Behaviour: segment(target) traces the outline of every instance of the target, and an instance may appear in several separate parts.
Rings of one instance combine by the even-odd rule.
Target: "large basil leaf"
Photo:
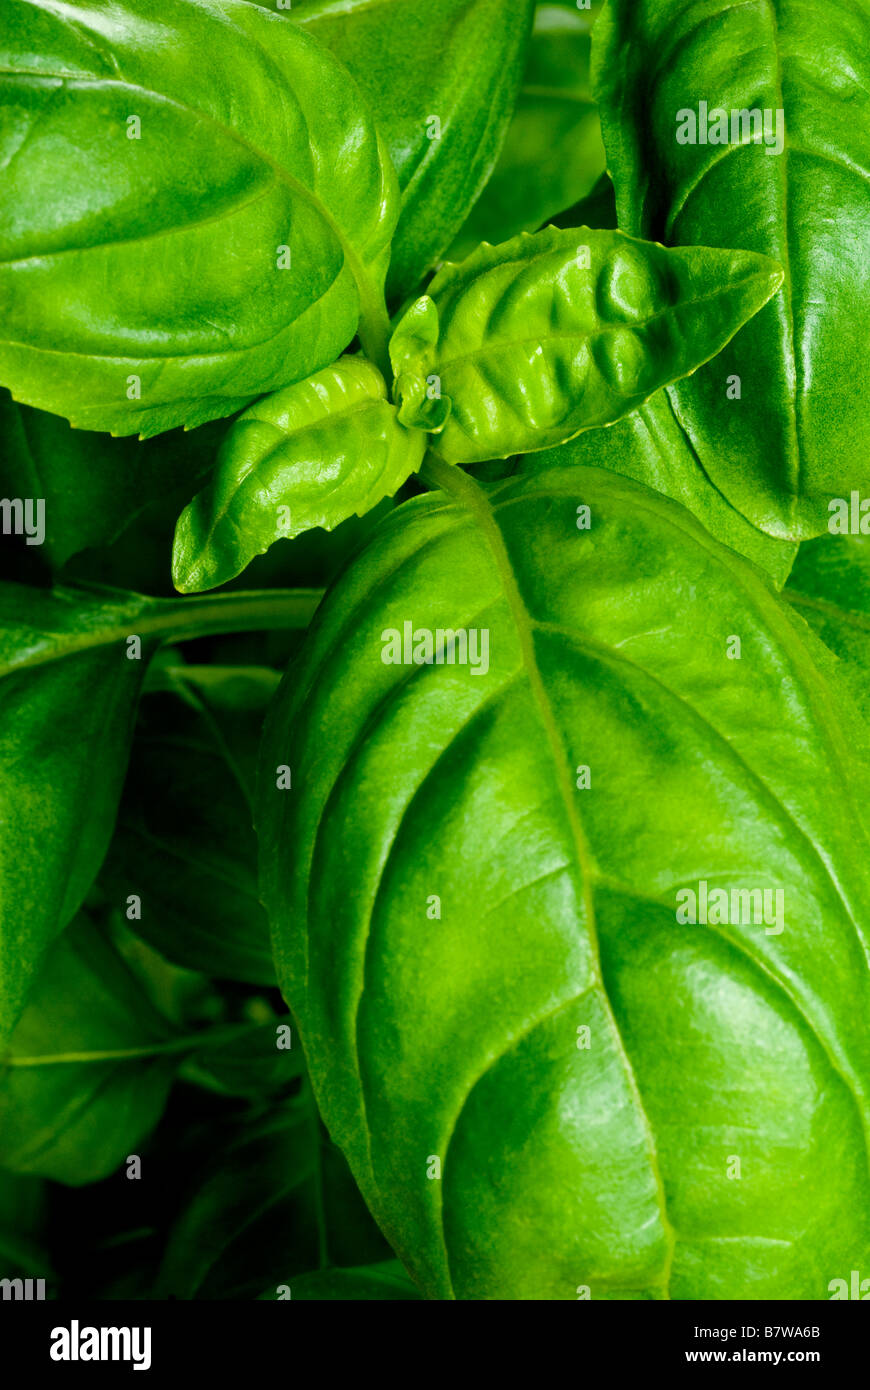
[[[278,678],[274,673],[205,667],[206,681],[197,681],[197,669],[181,666],[163,670],[165,691],[146,694],[139,716],[118,820],[102,881],[121,907],[132,893],[139,898],[141,915],[130,926],[167,959],[207,975],[263,984],[274,984],[268,925],[257,895],[256,844],[252,823],[254,769],[264,711]]]
[[[547,228],[533,235],[523,234],[497,247],[484,245],[459,265],[447,265],[399,322],[390,345],[402,422],[439,432],[438,451],[451,462],[480,461],[560,444],[585,429],[606,425],[637,408],[664,384],[690,373],[720,350],[742,324],[768,300],[782,281],[782,273],[767,257],[697,248],[672,252],[609,230]]]
[[[200,477],[213,463],[225,427],[218,422],[187,434],[180,431],[143,444],[131,439],[114,439],[104,434],[74,430],[62,419],[13,402],[6,391],[0,391],[0,494],[5,497],[40,500],[44,503],[45,534],[39,551],[56,571],[73,555],[87,548],[107,546],[153,501],[186,480],[191,496]]]
[[[666,391],[657,392],[647,403],[606,430],[586,431],[562,446],[527,457],[522,466],[525,474],[564,465],[605,468],[634,479],[682,504],[698,518],[712,535],[768,572],[778,589],[786,581],[797,552],[797,545],[770,536],[752,526],[711,484],[677,419]]]
[[[389,294],[400,299],[414,291],[422,276],[450,244],[489,178],[508,128],[520,81],[535,0],[441,0],[434,6],[427,0],[301,0],[293,5],[292,16],[337,54],[367,93],[398,175],[403,205],[395,234],[388,280]]]
[[[353,514],[361,516],[398,489],[419,468],[425,448],[425,436],[400,424],[380,372],[364,358],[347,357],[309,378],[257,402],[234,423],[222,448],[213,479],[182,513],[176,532],[173,559],[173,581],[182,593],[207,589],[230,580],[281,537],[292,538],[317,526],[330,531]]]
[[[832,1271],[859,1267],[870,1258],[868,963],[870,900],[864,725],[839,683],[830,655],[752,567],[710,537],[683,508],[616,474],[572,467],[509,481],[486,493],[456,468],[428,463],[428,476],[449,489],[398,508],[327,598],[266,725],[259,810],[263,884],[283,990],[297,1018],[322,1113],[389,1239],[428,1296],[452,1298],[703,1298],[825,1299]],[[717,889],[737,893],[729,924],[682,925],[677,894]],[[293,790],[281,789],[275,767],[293,766]]]
[[[300,379],[336,357],[358,330],[377,356],[385,330],[382,286],[398,207],[394,175],[359,91],[338,62],[302,29],[240,0],[183,1],[95,0],[58,7],[46,0],[6,0],[0,20],[0,202],[11,211],[0,237],[0,295],[5,306],[0,341],[0,379],[20,400],[66,416],[79,427],[146,436],[228,415],[257,395]]]
[[[605,156],[596,106],[591,93],[589,70],[592,25],[600,5],[591,11],[551,4],[538,5],[523,81],[514,115],[498,164],[450,251],[450,259],[460,259],[481,241],[501,242],[521,231],[531,231],[587,196],[605,169]]]
[[[101,864],[112,833],[132,736],[137,698],[149,658],[162,640],[232,630],[305,625],[316,602],[307,594],[226,595],[208,599],[149,600],[138,595],[71,587],[46,591],[0,583],[0,1039],[15,1024],[31,980],[48,944],[76,913]]]
[[[53,947],[29,1003],[11,1039],[8,1053],[0,1061],[0,1162],[17,1172],[38,1174],[74,1185],[95,1181],[115,1171],[159,1120],[178,1063],[173,1028],[152,1008],[142,988],[109,941],[88,919],[82,917]]]
[[[870,443],[866,408],[870,379],[865,327],[870,307],[867,249],[870,235],[870,9],[865,0],[834,0],[820,8],[799,0],[738,4],[730,0],[610,0],[595,29],[593,66],[610,171],[616,185],[620,224],[628,232],[664,242],[746,248],[771,255],[786,268],[782,292],[714,363],[672,391],[679,415],[712,481],[757,527],[799,540],[825,530],[828,500],[857,487],[870,491]]]

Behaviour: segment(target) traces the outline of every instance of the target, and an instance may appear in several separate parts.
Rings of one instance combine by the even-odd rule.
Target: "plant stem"
[[[361,304],[361,316],[358,328],[358,335],[365,354],[379,370],[384,377],[388,387],[392,385],[392,368],[389,353],[389,343],[392,332],[392,326],[384,302],[373,297],[368,304]]]
[[[153,614],[139,620],[135,631],[143,633],[158,632],[170,643],[194,636],[203,636],[243,631],[258,631],[306,628],[310,622],[325,592],[318,589],[296,589],[241,592],[164,601],[166,605]]]

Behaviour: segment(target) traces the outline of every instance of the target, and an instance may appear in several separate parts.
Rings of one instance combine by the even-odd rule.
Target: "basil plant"
[[[100,1299],[823,1300],[870,1296],[870,738],[870,350],[870,1],[595,0],[4,0],[0,10],[0,1245],[5,1275]]]

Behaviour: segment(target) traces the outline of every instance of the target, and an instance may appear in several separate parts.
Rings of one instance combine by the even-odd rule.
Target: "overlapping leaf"
[[[238,575],[252,559],[282,537],[292,538],[318,526],[330,531],[353,514],[361,516],[395,492],[420,465],[426,447],[423,435],[400,424],[380,372],[363,358],[346,357],[308,379],[257,402],[234,423],[221,450],[214,477],[182,513],[176,531],[172,572],[177,589],[186,592],[212,588]]]
[[[445,465],[436,474],[457,496],[436,494],[399,508],[332,592],[275,704],[264,750],[259,819],[264,883],[282,985],[298,1020],[319,1103],[384,1231],[429,1296],[468,1298],[653,1298],[824,1298],[836,1272],[867,1264],[870,1203],[867,1163],[870,904],[866,811],[866,732],[826,652],[756,571],[710,537],[681,507],[613,473],[570,467],[506,482],[488,494]],[[681,921],[676,910],[704,887],[726,891],[726,912]],[[487,635],[487,660],[463,664],[460,631]],[[273,769],[291,763],[294,789],[280,790]],[[578,509],[588,507],[592,525],[578,530]]]
[[[783,274],[769,259],[749,253],[694,249],[673,251],[607,230],[548,228],[533,235],[523,234],[497,247],[484,245],[458,265],[447,265],[398,324],[390,346],[402,422],[439,432],[438,451],[451,462],[479,461],[560,444],[585,429],[610,424],[639,406],[665,384],[689,374],[715,354],[778,288]]]
[[[414,291],[425,273],[450,244],[490,176],[508,128],[522,72],[535,0],[441,0],[434,6],[426,0],[296,0],[291,15],[334,52],[355,76],[368,97],[398,175],[403,204],[394,238],[388,283],[390,294],[400,299]]]
[[[867,0],[834,0],[820,9],[801,0],[736,4],[731,0],[610,0],[596,25],[592,66],[611,174],[616,185],[620,224],[626,231],[670,244],[739,247],[773,256],[786,270],[782,291],[711,365],[672,391],[680,418],[713,482],[755,525],[793,540],[818,535],[826,528],[828,500],[856,486],[870,493],[870,442],[866,406],[870,383],[866,330],[870,302],[866,252],[870,237],[870,11]]]
[[[228,415],[260,393],[286,385],[329,363],[351,340],[362,315],[361,334],[378,349],[385,325],[382,288],[398,206],[394,175],[364,100],[342,66],[300,27],[239,0],[167,0],[156,9],[148,0],[92,0],[59,8],[47,0],[7,0],[0,15],[0,202],[11,211],[0,236],[0,379],[18,399],[69,418],[77,426],[143,436]]]

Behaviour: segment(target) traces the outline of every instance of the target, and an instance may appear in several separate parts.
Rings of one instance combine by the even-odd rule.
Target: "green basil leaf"
[[[39,549],[55,572],[73,555],[87,548],[108,546],[135,521],[142,509],[187,478],[191,495],[199,478],[212,466],[225,427],[218,423],[187,433],[178,431],[145,444],[72,428],[61,418],[14,403],[5,391],[0,391],[0,494],[8,498],[29,499],[43,504],[44,534]]]
[[[711,485],[687,437],[675,417],[667,392],[661,390],[639,409],[605,430],[587,431],[562,446],[526,457],[522,466],[524,474],[566,465],[605,468],[644,484],[683,505],[698,518],[712,535],[765,570],[779,589],[785,583],[797,553],[797,546],[756,529]]]
[[[450,258],[457,261],[482,241],[501,242],[521,231],[531,231],[587,196],[604,171],[606,162],[597,109],[591,93],[589,70],[592,25],[600,5],[589,11],[544,3],[537,8],[524,76],[513,119],[497,166],[450,251]]]
[[[827,536],[801,544],[784,595],[844,664],[844,674],[866,716],[870,719],[870,536],[858,534]]]
[[[317,526],[330,531],[353,514],[361,516],[398,489],[421,464],[426,441],[418,431],[407,431],[400,423],[380,372],[363,358],[346,357],[308,379],[257,402],[233,424],[221,450],[213,479],[182,513],[177,526],[173,556],[173,579],[182,593],[207,589],[231,580],[278,539],[295,537]]]
[[[415,411],[417,402],[435,391],[452,405],[438,442],[439,453],[451,462],[481,461],[560,444],[585,429],[609,424],[638,407],[660,387],[691,372],[715,354],[779,287],[783,273],[766,257],[698,248],[672,251],[606,230],[548,228],[533,235],[523,234],[497,247],[483,246],[460,264],[444,267],[427,290],[438,314],[425,346],[420,335],[421,301],[416,302],[395,330],[390,346],[402,421],[432,430],[427,411]]]
[[[456,467],[428,464],[425,475],[448,488],[398,508],[327,597],[266,724],[258,818],[263,886],[282,988],[297,1019],[322,1115],[390,1242],[428,1297],[575,1299],[582,1285],[596,1298],[825,1299],[831,1273],[867,1263],[870,905],[865,726],[841,686],[831,656],[754,569],[708,535],[683,508],[627,479],[597,469],[557,469],[483,491]],[[292,790],[274,775],[283,763],[293,765]],[[577,529],[578,505],[590,507],[591,529]],[[700,924],[687,916],[691,892]]]
[[[166,693],[148,693],[141,706],[115,832],[101,882],[119,908],[135,893],[140,916],[130,922],[131,929],[172,962],[207,975],[265,985],[275,984],[267,920],[258,899],[255,838],[252,821],[255,765],[264,712],[278,679],[274,673],[204,667],[205,682],[198,680],[196,669],[174,666],[161,672]]]
[[[521,77],[535,0],[441,0],[434,6],[425,0],[385,3],[381,0],[303,0],[293,5],[292,15],[342,60],[368,96],[400,181],[402,204],[387,282],[390,295],[400,300],[413,292],[423,276],[450,244],[490,176],[509,125]]]
[[[867,414],[870,374],[865,325],[870,309],[866,257],[870,228],[870,11],[864,0],[836,0],[821,10],[800,0],[738,5],[729,0],[687,5],[683,0],[610,0],[594,30],[593,71],[611,174],[616,186],[620,225],[630,233],[671,244],[737,247],[772,255],[786,270],[782,291],[714,363],[672,391],[679,416],[714,484],[758,527],[795,540],[818,534],[827,526],[829,499],[856,486],[870,491]]]
[[[76,913],[99,867],[111,836],[132,734],[135,708],[145,666],[158,641],[152,625],[159,606],[137,596],[96,595],[65,589],[47,592],[6,583],[0,586],[0,917],[0,1037],[9,1030],[20,1012],[29,983],[48,944]],[[141,656],[128,660],[128,637],[140,638]]]
[[[75,426],[145,436],[226,416],[259,395],[305,377],[337,356],[358,329],[377,354],[386,327],[382,288],[398,206],[394,174],[358,89],[332,55],[297,26],[238,0],[167,0],[156,10],[149,0],[84,0],[58,8],[45,0],[7,0],[0,35],[0,203],[14,210],[0,236],[0,295],[5,307],[0,339],[0,379],[18,399],[68,417]]]
[[[0,585],[0,1039],[12,1028],[20,1013],[28,987],[49,943],[77,912],[103,860],[113,829],[132,737],[137,699],[147,663],[162,640],[217,632],[306,625],[319,596],[302,593],[230,594],[209,599],[155,600],[108,590],[66,587],[45,591],[6,582]]]
[[[278,1296],[284,1298],[288,1296],[283,1289],[289,1289],[291,1300],[367,1300],[419,1300],[421,1296],[398,1260],[351,1268],[330,1268],[310,1272],[294,1278],[291,1283],[280,1286],[278,1291],[269,1290],[260,1297],[264,1300],[273,1300]]]
[[[83,916],[52,948],[29,1003],[0,1062],[0,1162],[18,1172],[38,1174],[72,1185],[96,1181],[112,1173],[148,1134],[161,1115],[179,1057],[172,1050],[174,1032],[150,1004],[140,985],[106,937]]]

